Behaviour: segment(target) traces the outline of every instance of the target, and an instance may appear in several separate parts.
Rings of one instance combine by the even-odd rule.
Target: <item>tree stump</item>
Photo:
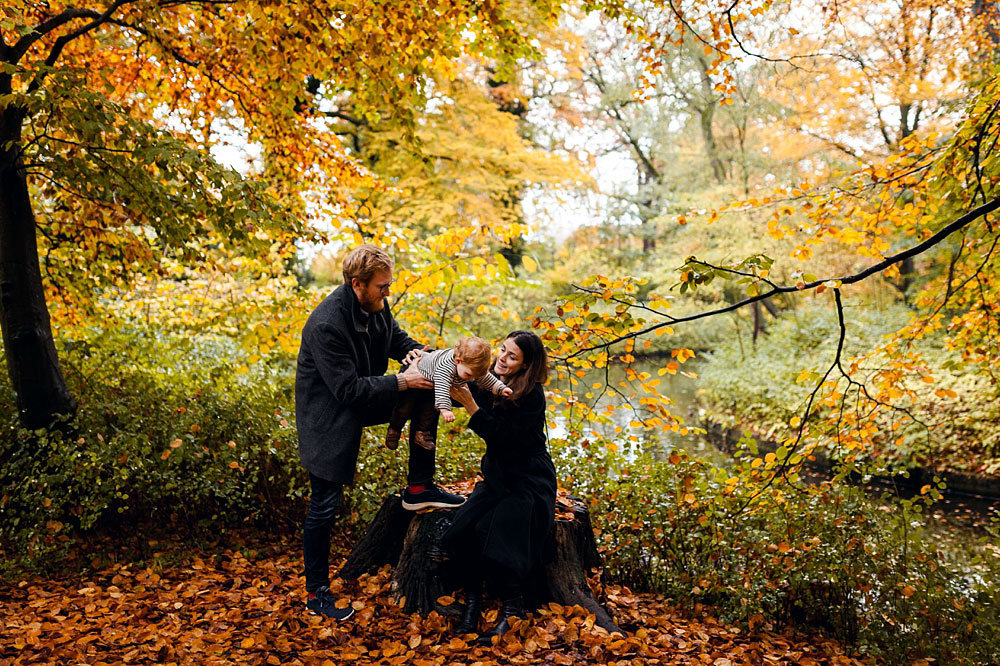
[[[388,563],[394,567],[389,589],[396,600],[403,600],[403,611],[426,614],[434,610],[445,616],[458,615],[461,611],[457,604],[442,606],[436,601],[439,597],[452,594],[460,587],[440,540],[452,522],[455,509],[433,509],[414,513],[402,509],[400,494],[394,493],[386,497],[379,511],[351,552],[339,575],[343,579],[355,579],[365,573],[371,573]],[[561,491],[557,497],[555,522],[549,536],[554,556],[535,577],[526,590],[525,600],[530,608],[551,602],[563,605],[579,605],[595,615],[595,623],[612,633],[621,631],[609,614],[595,599],[587,581],[587,572],[601,564],[587,507],[583,501]]]

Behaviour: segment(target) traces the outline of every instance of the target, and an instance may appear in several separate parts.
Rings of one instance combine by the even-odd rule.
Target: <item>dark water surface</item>
[[[585,423],[583,433],[595,432],[620,443],[626,452],[646,451],[665,456],[677,448],[721,466],[729,466],[733,460],[731,456],[712,445],[707,437],[692,431],[685,435],[676,432],[644,429],[631,423],[639,417],[649,416],[637,401],[643,394],[636,388],[617,386],[625,377],[624,366],[613,366],[607,370],[590,371],[574,388],[576,395],[601,411],[607,405],[622,407],[608,414],[608,423]],[[995,537],[1000,526],[995,520],[1000,514],[1000,498],[946,491],[945,496],[930,507],[914,528],[924,528],[927,535],[958,560],[980,548],[980,539]],[[661,380],[658,390],[673,401],[671,412],[681,418],[687,427],[696,427],[700,421],[696,396],[699,386],[699,379],[679,374],[657,374],[670,358],[640,360],[632,366],[638,372],[647,372]],[[919,490],[885,483],[872,483],[866,487],[876,499],[886,494],[902,498],[912,497]],[[550,435],[556,437],[564,435],[569,421],[565,414],[558,414]],[[598,397],[600,389],[592,389],[593,383],[604,383],[606,379],[622,393],[607,391]],[[681,369],[696,376],[703,363],[695,359],[684,364]],[[816,483],[826,479],[822,473],[811,472],[803,476]],[[570,416],[580,428],[579,413]],[[590,390],[596,395],[589,399],[584,395]],[[627,399],[635,391],[634,400]],[[565,380],[558,384],[566,388]]]

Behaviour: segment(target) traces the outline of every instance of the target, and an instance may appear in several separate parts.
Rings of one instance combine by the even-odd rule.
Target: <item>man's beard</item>
[[[360,302],[362,309],[369,313],[373,313],[381,311],[385,306],[386,299],[380,296],[373,300],[366,299]]]

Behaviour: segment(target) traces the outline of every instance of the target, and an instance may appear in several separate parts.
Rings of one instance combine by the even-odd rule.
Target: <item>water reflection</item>
[[[585,437],[603,437],[618,443],[628,456],[643,450],[657,457],[666,457],[673,449],[679,449],[717,464],[730,464],[731,458],[718,450],[693,429],[698,427],[700,418],[696,398],[698,383],[697,377],[701,364],[697,359],[688,361],[682,367],[687,374],[657,374],[671,359],[667,357],[641,359],[630,366],[638,373],[645,372],[661,380],[657,388],[660,394],[671,399],[670,412],[678,418],[682,425],[681,432],[665,430],[660,427],[647,428],[635,422],[648,420],[654,414],[638,401],[645,395],[636,382],[628,383],[625,364],[615,364],[606,369],[591,370],[571,387],[568,378],[559,379],[554,375],[550,386],[568,393],[570,389],[578,403],[585,403],[608,418],[606,423],[584,417],[579,409],[565,409],[565,404],[557,406],[554,422],[550,424],[549,435],[554,438],[566,437],[571,429],[582,432]],[[567,375],[566,368],[558,367],[557,371]],[[616,407],[613,412],[605,411],[608,406]]]
[[[549,436],[555,438],[565,437],[571,428],[581,432],[584,437],[602,436],[619,444],[625,456],[630,457],[641,451],[650,453],[659,458],[666,458],[672,450],[678,449],[719,466],[730,467],[733,463],[731,456],[713,446],[705,436],[689,430],[687,434],[637,426],[632,422],[652,415],[638,401],[642,394],[636,383],[623,388],[619,383],[626,380],[625,365],[618,364],[609,368],[590,371],[572,387],[575,398],[607,416],[608,423],[584,422],[580,410],[557,409],[549,428]],[[979,541],[998,528],[992,519],[1000,508],[1000,499],[947,494],[924,513],[922,525],[923,533],[941,548],[942,556],[960,569],[971,573],[970,556],[979,549]],[[697,428],[701,419],[697,402],[698,378],[667,373],[660,376],[659,392],[672,400],[671,410],[688,428]],[[643,359],[632,366],[637,373],[647,372],[656,378],[668,359]],[[866,487],[870,495],[877,499],[887,492],[905,498],[916,491],[871,484]],[[803,470],[803,479],[810,483],[818,483],[829,478],[827,473]],[[691,375],[697,375],[704,362],[696,359],[684,364],[683,369]],[[566,391],[570,388],[568,380],[554,377],[550,387]],[[609,383],[620,391],[595,389],[597,383],[603,386]],[[621,407],[630,402],[633,407],[604,411],[607,406]],[[893,511],[892,504],[885,504],[886,511]],[[589,392],[595,394],[590,399],[585,395]]]

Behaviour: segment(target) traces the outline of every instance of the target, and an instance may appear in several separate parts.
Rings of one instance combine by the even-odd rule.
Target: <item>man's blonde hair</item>
[[[476,377],[482,377],[489,371],[491,356],[491,346],[483,339],[475,336],[461,338],[455,346],[455,361],[460,360],[467,365]]]
[[[393,260],[385,251],[371,244],[363,244],[351,250],[343,260],[342,269],[345,284],[351,284],[353,279],[357,278],[360,282],[367,284],[377,272],[385,270],[391,272],[393,268]]]

